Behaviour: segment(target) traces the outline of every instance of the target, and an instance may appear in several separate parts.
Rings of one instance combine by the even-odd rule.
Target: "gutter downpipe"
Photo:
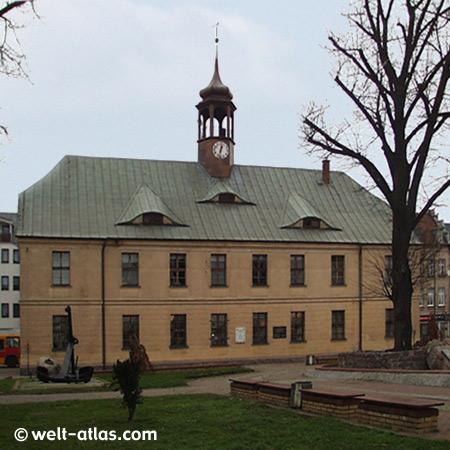
[[[358,268],[359,274],[358,278],[359,290],[359,343],[358,347],[359,351],[362,351],[363,341],[362,343],[363,337],[363,320],[362,316],[363,308],[363,285],[362,262],[362,251],[363,249],[361,244],[359,245]]]
[[[104,371],[106,368],[106,332],[105,309],[105,250],[107,243],[107,238],[103,242],[101,252],[101,304],[102,326],[102,367]]]

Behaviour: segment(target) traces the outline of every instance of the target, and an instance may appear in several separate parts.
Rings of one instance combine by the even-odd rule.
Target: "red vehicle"
[[[9,335],[0,335],[0,364],[5,364],[9,367],[17,367],[20,363],[20,335],[15,335],[13,334]]]

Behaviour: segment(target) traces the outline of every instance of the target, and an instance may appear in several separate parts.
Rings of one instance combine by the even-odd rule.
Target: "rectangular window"
[[[175,287],[179,287],[186,286],[186,254],[170,254],[170,286]]]
[[[425,293],[424,289],[422,289],[421,288],[420,293],[419,305],[421,308],[424,307],[425,303]]]
[[[130,343],[135,337],[139,342],[139,315],[122,315],[122,349],[131,349]]]
[[[427,273],[428,277],[434,277],[435,273],[435,263],[434,259],[430,258],[427,262]]]
[[[5,264],[9,263],[9,249],[2,249],[1,252],[1,261],[4,265]]]
[[[431,307],[434,306],[434,289],[428,289],[427,296],[427,306]]]
[[[211,314],[211,346],[227,346],[227,314]]]
[[[385,337],[388,338],[393,338],[394,336],[394,309],[390,308],[389,308],[385,310]]]
[[[445,306],[445,298],[446,296],[445,287],[440,287],[438,290],[438,306]]]
[[[53,286],[70,286],[70,252],[66,252],[54,251],[52,255],[52,282]]]
[[[122,286],[138,286],[138,272],[139,266],[138,257],[138,253],[122,253]]]
[[[8,318],[9,316],[9,304],[7,303],[2,303],[1,306],[1,317],[4,318]]]
[[[7,276],[2,276],[1,279],[1,285],[2,283],[1,289],[2,291],[6,291],[9,290],[9,277]]]
[[[305,259],[304,255],[291,255],[291,286],[303,286],[305,283],[305,268],[304,263]]]
[[[20,262],[20,254],[18,249],[14,249],[13,252],[13,263],[15,264],[19,264]]]
[[[291,342],[305,342],[305,312],[301,311],[299,312],[291,312]]]
[[[20,304],[18,303],[14,303],[13,306],[13,317],[16,318],[20,318]]]
[[[211,254],[211,286],[226,286],[226,254]]]
[[[332,277],[331,284],[334,286],[341,286],[345,284],[345,256],[341,255],[332,255],[331,259],[332,267]]]
[[[332,340],[344,340],[345,338],[345,311],[343,310],[339,310],[337,311],[332,311]]]
[[[446,263],[445,259],[439,259],[438,262],[438,274],[441,278],[442,277],[446,276]]]
[[[19,291],[20,289],[20,277],[18,276],[14,276],[13,279],[13,291]]]
[[[267,255],[253,255],[252,260],[252,278],[253,286],[267,286]]]
[[[171,340],[170,343],[170,347],[173,348],[187,347],[187,337],[186,314],[171,314],[170,333]]]
[[[267,344],[267,313],[253,313],[253,345]]]
[[[67,315],[53,315],[53,351],[65,351],[67,347],[69,340],[69,324]]]
[[[391,286],[392,284],[392,276],[393,262],[392,255],[386,255],[385,258],[385,271],[384,280],[386,285]]]
[[[10,226],[8,225],[3,225],[2,228],[1,242],[9,242],[11,241],[11,237]]]

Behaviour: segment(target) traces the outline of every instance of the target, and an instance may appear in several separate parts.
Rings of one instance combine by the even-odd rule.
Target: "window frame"
[[[331,286],[345,286],[345,255],[331,255]]]
[[[252,287],[268,287],[268,254],[252,254]]]
[[[139,252],[121,252],[121,271],[122,275],[121,280],[122,282],[121,287],[139,287]],[[135,279],[133,278],[135,275]]]
[[[445,303],[446,297],[446,288],[444,287],[439,287],[438,290],[438,302],[437,306],[442,307],[444,307],[446,302]]]
[[[9,310],[9,303],[1,303],[1,317],[4,318],[8,318],[10,317]]]
[[[434,277],[436,272],[436,264],[434,258],[429,258],[427,261],[427,277]]]
[[[1,250],[1,263],[4,264],[9,264],[9,250],[8,248],[4,248],[2,249]]]
[[[302,343],[306,342],[305,335],[305,311],[291,311],[291,334],[290,343]]]
[[[210,321],[211,323],[211,336],[210,334],[211,347],[221,347],[228,346],[228,317],[226,313],[212,313]]]
[[[290,254],[290,276],[291,274],[290,281],[290,286],[305,286],[305,254]]]
[[[9,276],[3,275],[5,276],[1,276],[1,290],[4,291],[9,291],[9,284],[10,286],[9,280]]]
[[[171,314],[170,325],[170,349],[187,348],[187,314]]]
[[[394,309],[392,308],[386,308],[385,311],[385,338],[394,338],[395,336],[394,334],[395,330]]]
[[[20,291],[20,276],[13,276],[13,291]]]
[[[131,332],[135,335],[139,343],[139,334],[140,330],[139,328],[140,322],[139,324],[140,319],[139,315],[133,314],[126,314],[122,316],[122,350],[131,350],[130,341]]]
[[[186,284],[187,262],[187,257],[186,253],[171,253],[169,257],[169,283],[170,287],[186,287],[187,283]]]
[[[445,258],[439,258],[438,261],[438,276],[441,277],[445,277],[446,275],[446,262]]]
[[[70,286],[70,263],[71,265],[70,256],[70,251],[52,251],[52,286],[62,287],[66,287]],[[67,261],[64,260],[64,257],[67,257]],[[65,279],[65,274],[67,277],[67,282]],[[57,260],[54,259],[57,258]]]
[[[268,345],[268,312],[257,312],[253,314],[252,340],[252,345]]]
[[[13,303],[13,318],[20,318],[20,303]]]
[[[227,261],[226,254],[222,254],[214,253],[216,254],[211,254],[210,258],[211,282],[211,287],[227,287]]]
[[[434,307],[435,301],[435,294],[434,289],[431,288],[427,290],[427,307]]]
[[[345,310],[332,310],[332,316],[331,320],[332,324],[331,335],[331,341],[339,341],[346,340],[345,333]]]
[[[13,264],[20,264],[20,254],[19,249],[13,249]]]

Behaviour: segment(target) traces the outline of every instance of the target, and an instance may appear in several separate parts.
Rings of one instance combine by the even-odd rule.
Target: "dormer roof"
[[[231,186],[228,180],[218,179],[214,179],[204,196],[199,199],[198,203],[212,202],[216,202],[220,201],[220,196],[224,194],[230,194],[235,196],[236,198],[234,203],[251,205],[255,204],[249,200],[241,193],[236,189]]]
[[[290,193],[287,200],[285,209],[281,224],[282,228],[306,227],[302,223],[307,219],[317,219],[320,223],[320,229],[338,229],[338,227],[332,224],[329,218],[327,218],[325,214],[319,211],[314,207],[305,199],[297,193]]]
[[[178,225],[185,225],[177,216],[151,188],[147,185],[143,184],[137,188],[116,224],[116,225],[135,224],[142,223],[141,219],[147,214],[159,214],[168,219],[167,224]]]

